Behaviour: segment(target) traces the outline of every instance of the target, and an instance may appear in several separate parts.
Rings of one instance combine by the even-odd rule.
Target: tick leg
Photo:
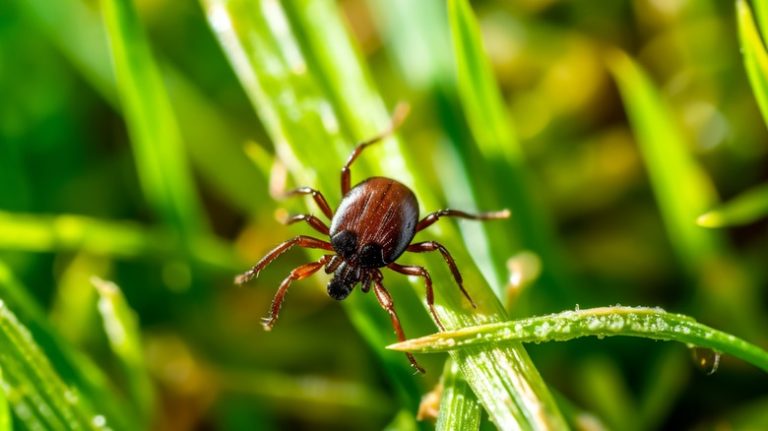
[[[255,265],[243,274],[238,275],[235,279],[235,284],[241,285],[258,276],[259,272],[265,267],[279,256],[293,247],[297,245],[301,247],[322,249],[332,251],[333,247],[330,243],[308,236],[301,235],[284,242],[277,246],[266,255]]]
[[[389,313],[393,327],[395,331],[398,341],[405,341],[406,339],[399,320],[395,310],[393,301],[388,291],[386,290],[381,281],[381,274],[380,276],[373,280],[374,286],[374,292],[378,301],[382,307]],[[414,356],[410,353],[406,353],[410,363],[419,373],[425,373],[425,371],[417,362]]]
[[[330,207],[327,201],[321,192],[312,188],[306,186],[290,190],[284,193],[281,197],[286,198],[299,195],[311,195],[314,200],[323,213],[330,219],[334,218],[333,217],[333,212]]]
[[[434,295],[431,278],[428,272],[425,268],[418,266],[404,266],[393,262],[386,266],[399,273],[407,275],[419,276],[424,277],[426,289],[426,296],[427,304],[435,322],[441,331],[446,331],[438,316],[434,307]]]
[[[474,220],[485,220],[504,219],[509,217],[511,213],[507,209],[499,211],[474,214],[470,214],[462,211],[450,209],[444,209],[429,214],[418,222],[415,231],[418,232],[426,228],[434,223],[442,217],[455,217]]]
[[[293,281],[304,279],[316,272],[326,264],[333,255],[327,255],[315,262],[305,264],[294,269],[287,278],[283,280],[276,293],[271,306],[270,315],[262,320],[262,325],[267,332],[272,329],[278,317],[281,306],[288,288]]]
[[[329,229],[327,225],[322,221],[316,217],[312,215],[306,214],[299,214],[282,219],[281,222],[287,225],[302,221],[306,221],[310,226],[319,232],[325,235],[329,235]]]
[[[459,271],[453,258],[447,249],[442,245],[434,241],[428,241],[426,242],[415,243],[407,246],[407,251],[417,253],[439,251],[442,255],[445,261],[449,267],[452,274],[461,291],[475,309],[476,305],[468,294],[463,285],[463,279]]]
[[[369,139],[358,144],[350,155],[341,172],[341,186],[342,196],[346,195],[351,188],[350,169],[351,165],[364,149],[370,145],[374,144],[391,135],[399,126],[408,114],[410,108],[407,103],[401,103],[396,106],[389,126],[379,134]]]

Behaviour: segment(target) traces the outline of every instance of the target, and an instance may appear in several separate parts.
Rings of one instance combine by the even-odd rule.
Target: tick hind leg
[[[292,270],[288,277],[284,279],[277,291],[273,300],[269,316],[261,320],[265,330],[268,331],[272,329],[278,317],[281,306],[290,284],[294,281],[303,279],[313,274],[326,265],[333,255],[327,255],[315,262],[308,263]]]
[[[418,232],[430,226],[442,217],[455,217],[474,220],[487,220],[504,219],[509,217],[511,213],[507,209],[499,211],[474,214],[467,213],[462,211],[450,209],[444,209],[429,214],[418,222],[415,231]]]
[[[308,248],[325,249],[323,250],[333,251],[332,245],[328,242],[304,235],[301,235],[281,243],[266,255],[255,265],[247,271],[239,275],[235,279],[235,284],[241,285],[258,276],[259,272],[270,263],[278,257],[292,248],[297,245],[301,247]]]
[[[394,303],[389,293],[383,285],[381,280],[382,278],[380,272],[377,277],[373,279],[374,292],[378,301],[382,307],[389,313],[393,327],[399,342],[407,340],[401,326],[400,322],[394,307]],[[419,365],[414,356],[410,353],[406,353],[410,363],[419,373],[425,373],[425,370]]]
[[[380,141],[389,136],[396,130],[406,117],[410,109],[408,103],[401,103],[396,106],[389,127],[374,137],[362,142],[358,144],[348,158],[341,171],[341,186],[342,196],[346,195],[351,187],[350,169],[351,165],[365,148]]]
[[[435,322],[441,331],[445,331],[445,328],[437,314],[434,305],[434,295],[431,278],[429,272],[424,268],[420,266],[405,266],[394,263],[390,263],[387,267],[399,273],[407,275],[419,276],[424,278],[425,283],[426,299],[429,310]]]
[[[447,264],[452,274],[462,293],[475,309],[476,305],[466,290],[463,285],[463,279],[453,258],[447,249],[442,245],[434,241],[428,241],[426,242],[415,243],[408,246],[407,251],[417,253],[439,251]]]

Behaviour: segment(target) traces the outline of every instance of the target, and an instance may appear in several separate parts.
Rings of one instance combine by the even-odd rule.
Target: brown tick
[[[256,277],[267,265],[294,246],[327,250],[331,252],[318,260],[295,268],[279,287],[273,300],[269,316],[263,319],[264,330],[271,330],[277,319],[285,295],[292,281],[304,279],[322,268],[333,275],[327,286],[329,296],[337,300],[344,300],[359,282],[363,292],[368,292],[372,286],[378,302],[389,314],[399,342],[406,339],[394,307],[394,302],[382,283],[383,277],[380,268],[386,267],[398,273],[424,278],[428,308],[440,330],[445,330],[434,308],[434,294],[430,275],[424,267],[412,265],[401,265],[395,262],[405,251],[418,253],[437,251],[441,253],[462,293],[475,308],[474,303],[463,286],[462,277],[452,256],[444,246],[434,241],[411,243],[416,233],[428,227],[442,217],[450,216],[476,220],[502,219],[509,216],[508,210],[475,214],[449,209],[434,212],[419,220],[419,205],[413,192],[406,186],[395,180],[384,177],[371,177],[351,188],[350,167],[365,148],[389,136],[399,125],[408,113],[407,105],[399,105],[387,130],[371,139],[358,144],[341,170],[341,202],[336,211],[332,211],[327,201],[319,191],[308,187],[301,187],[287,192],[285,196],[310,195],[327,218],[331,220],[330,229],[321,219],[309,214],[296,215],[286,219],[286,224],[303,221],[319,232],[329,237],[330,241],[302,235],[283,242],[272,250],[248,271],[236,277],[235,284],[243,284]],[[407,353],[410,364],[420,372],[424,372],[411,354]]]

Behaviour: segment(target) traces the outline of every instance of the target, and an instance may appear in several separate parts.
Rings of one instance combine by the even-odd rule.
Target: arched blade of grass
[[[464,379],[458,366],[453,360],[449,359],[446,363],[442,378],[442,389],[440,400],[439,413],[435,429],[444,431],[459,430],[476,430],[480,428],[481,413],[480,406],[471,388]]]
[[[127,302],[119,288],[113,283],[94,277],[90,280],[99,295],[98,310],[102,317],[105,332],[109,341],[110,347],[122,366],[126,379],[130,396],[140,415],[141,422],[148,425],[152,417],[155,396],[154,389],[144,362],[139,323],[136,315]]]
[[[365,139],[383,129],[390,120],[378,95],[372,88],[355,88],[361,85],[372,85],[359,61],[348,61],[357,57],[345,32],[324,32],[325,28],[344,28],[331,2],[260,2],[208,0],[203,2],[210,22],[253,103],[272,136],[279,154],[295,177],[328,193],[332,200],[338,188],[338,170],[348,155],[351,145],[341,134],[342,126],[361,135],[353,139]],[[557,427],[563,422],[544,384],[524,350],[519,346],[475,349],[452,353],[467,380],[483,402],[495,423],[501,427]],[[503,321],[506,317],[502,306],[467,254],[455,228],[447,220],[433,236],[450,249],[456,260],[462,262],[462,274],[480,308],[472,310],[460,293],[444,263],[429,266],[437,289],[437,308],[443,323],[452,328],[490,321]],[[419,172],[420,161],[410,160],[404,144],[390,140],[374,148],[355,167],[353,182],[373,173],[368,167],[376,160],[377,172],[397,172],[397,178],[412,187],[425,208],[437,210],[439,201]],[[374,323],[369,314],[381,313],[374,301],[354,295],[346,301],[351,320],[377,351],[381,351],[381,342],[390,337],[391,329]],[[336,70],[333,62],[318,60],[307,46],[301,45],[290,26],[298,23],[305,26],[300,33],[320,38],[313,43],[330,52],[317,55],[330,55],[339,49],[344,70]],[[395,384],[408,388],[406,396],[412,399],[418,389],[409,372],[396,371]],[[403,358],[384,355],[389,370],[402,368]],[[401,299],[398,303],[401,316],[410,312]],[[426,262],[424,258],[408,255],[408,263]],[[321,156],[316,151],[320,142],[328,149]],[[289,23],[283,7],[291,9]],[[423,290],[423,281],[417,280],[417,289]],[[346,107],[337,107],[332,104],[345,103]]]
[[[748,3],[744,0],[736,0],[736,12],[739,31],[739,38],[746,71],[759,107],[768,126],[768,53],[766,49],[765,41],[761,37],[753,15]],[[761,6],[758,10],[762,15],[760,19],[768,20],[768,7]],[[768,29],[763,28],[764,33],[768,33]],[[763,26],[768,25],[768,22],[762,22]]]
[[[614,306],[563,312],[554,314],[460,329],[432,335],[388,346],[392,350],[426,353],[442,352],[480,345],[514,342],[534,342],[565,341],[588,336],[604,337],[613,336],[627,336],[669,341],[678,341],[687,345],[706,348],[740,358],[768,372],[768,352],[739,338],[704,325],[689,316],[665,312],[659,308]]]
[[[0,211],[0,249],[19,250],[41,252],[72,251],[85,251],[95,254],[126,258],[134,258],[146,256],[171,257],[178,255],[184,250],[177,238],[166,229],[146,228],[137,223],[128,221],[107,221],[84,216],[63,214],[47,216],[43,215],[17,214]],[[239,269],[237,259],[229,246],[209,236],[205,237],[193,237],[188,251],[197,262],[211,267],[233,271]]]
[[[562,275],[563,267],[555,248],[553,231],[549,217],[532,194],[530,179],[521,145],[518,140],[483,46],[479,25],[467,0],[449,0],[448,5],[448,14],[456,66],[458,93],[474,139],[483,157],[482,163],[487,171],[486,175],[472,177],[476,190],[482,190],[484,195],[495,194],[495,203],[508,207],[513,211],[510,225],[515,227],[514,232],[508,232],[508,236],[515,235],[521,238],[523,247],[528,248],[539,254],[544,263],[541,280],[550,297],[562,298],[567,295]],[[496,244],[497,252],[504,252],[504,257],[514,254],[512,250]],[[507,275],[506,268],[502,268],[500,278],[504,279]]]
[[[36,302],[29,296],[28,292],[15,278],[10,270],[0,260],[0,297],[6,307],[12,307],[15,315],[24,321],[24,325],[34,338],[34,342],[45,349],[43,356],[44,362],[55,368],[55,374],[65,381],[68,392],[62,391],[58,396],[75,395],[67,398],[69,404],[86,404],[100,415],[96,422],[106,421],[106,425],[116,430],[140,429],[129,406],[116,395],[103,372],[85,356],[74,349],[51,328],[46,315]],[[6,376],[16,376],[10,383],[27,386],[36,384],[23,375],[25,364],[14,359],[4,365],[0,364]],[[35,407],[28,398],[11,396],[12,404],[18,401],[25,404],[18,407],[23,410],[20,414],[14,404],[14,409],[21,415]],[[46,427],[40,428],[31,427],[31,429],[47,429]],[[10,388],[16,387],[4,385]]]
[[[697,218],[697,222],[701,227],[716,228],[748,224],[768,215],[768,183],[746,191],[729,201],[703,214]]]
[[[163,82],[131,0],[102,0],[101,5],[110,45],[118,89],[132,143],[136,163],[144,192],[152,207],[168,226],[178,230],[185,241],[193,235],[207,232],[207,222],[197,195],[177,124]]]

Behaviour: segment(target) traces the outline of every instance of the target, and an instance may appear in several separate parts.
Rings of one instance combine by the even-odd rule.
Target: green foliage
[[[203,0],[199,3],[124,0],[33,0],[0,4],[0,146],[0,429],[283,429],[431,429],[433,424],[415,418],[424,394],[441,394],[436,422],[438,429],[554,429],[765,428],[766,337],[765,190],[768,3],[763,1],[629,2],[562,1],[520,2],[449,0],[340,2],[329,0]],[[320,257],[319,252],[294,250],[282,256],[246,288],[236,289],[231,280],[276,244],[296,234],[318,234],[305,225],[278,226],[285,213],[319,213],[311,199],[274,202],[284,188],[303,184],[322,190],[333,208],[339,201],[339,170],[355,143],[385,130],[399,101],[411,105],[411,115],[394,136],[368,149],[352,166],[352,183],[376,174],[396,178],[416,192],[422,215],[446,207],[475,211],[510,209],[511,219],[488,222],[442,220],[414,239],[440,241],[454,256],[477,310],[464,299],[442,257],[438,253],[405,254],[399,262],[426,266],[433,278],[437,312],[449,332],[438,333],[425,306],[424,281],[383,272],[412,349],[449,353],[417,356],[428,374],[415,376],[403,354],[384,348],[396,340],[388,317],[372,295],[356,292],[339,305],[327,298],[322,272],[292,285],[275,330],[264,334],[259,324],[279,283],[293,267]],[[665,308],[613,307],[551,313],[618,302]],[[614,335],[680,341],[691,349]]]

